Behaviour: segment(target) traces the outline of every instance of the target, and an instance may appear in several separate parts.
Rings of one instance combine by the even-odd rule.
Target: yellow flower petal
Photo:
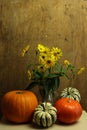
[[[27,72],[29,80],[31,79],[31,73],[29,69]]]
[[[47,69],[54,66],[55,64],[55,60],[50,57],[51,58],[46,58],[44,62],[44,65]]]
[[[45,71],[46,68],[42,65],[39,65],[38,68],[38,70],[42,72]]]
[[[40,53],[45,53],[49,52],[50,49],[45,46],[41,44],[38,44],[38,47],[37,47]]]
[[[82,73],[85,69],[85,67],[82,67],[82,69],[81,67],[77,73],[78,75]]]
[[[25,55],[28,51],[30,47],[30,45],[27,45],[23,50],[21,54],[23,58]]]
[[[61,49],[57,48],[58,47],[54,48],[54,46],[51,51],[51,53],[54,57],[56,61],[59,60],[62,55],[62,53]]]
[[[67,66],[71,64],[68,60],[64,60],[64,64]]]

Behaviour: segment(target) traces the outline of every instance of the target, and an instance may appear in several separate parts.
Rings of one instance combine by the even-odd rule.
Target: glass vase
[[[38,96],[39,102],[39,103],[44,102],[50,102],[53,106],[54,104],[58,98],[59,97],[58,92],[58,90],[56,89],[51,89],[47,95],[45,93],[45,88],[40,86],[39,89],[39,96],[38,94],[39,98]]]
[[[55,102],[58,98],[58,89],[60,82],[59,77],[54,77],[56,78],[48,78],[44,80],[40,80],[36,82],[32,82],[28,85],[26,89],[29,90],[31,90],[33,88],[37,88],[38,89],[38,93],[36,94],[38,99],[39,103],[44,102],[49,102],[53,104],[55,103]]]

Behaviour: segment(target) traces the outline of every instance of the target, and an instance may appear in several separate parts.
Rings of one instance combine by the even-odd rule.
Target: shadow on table
[[[44,128],[37,125],[31,122],[27,123],[14,123],[9,121],[4,118],[2,118],[0,122],[1,123],[7,125],[13,126],[20,125],[27,125],[27,128],[29,125],[29,128],[38,129],[44,129]],[[71,124],[66,124],[59,122],[57,122],[51,126],[51,128],[54,127],[55,124],[57,127],[57,125],[61,127],[67,127],[68,125],[68,127],[72,125],[75,125],[79,123],[79,121],[76,122]],[[49,128],[50,128],[50,127],[49,126]]]
[[[70,124],[66,124],[59,122],[57,122],[51,126],[51,128],[55,126],[54,125],[62,127],[65,126],[63,127],[67,127],[78,124],[79,122],[78,120],[77,122]],[[37,125],[33,123],[29,124],[29,127],[36,129],[44,129],[44,128]],[[50,127],[49,126],[49,128],[50,128]]]
[[[10,125],[21,125],[23,124],[15,123],[11,122],[7,120],[3,117],[0,122],[1,124]]]

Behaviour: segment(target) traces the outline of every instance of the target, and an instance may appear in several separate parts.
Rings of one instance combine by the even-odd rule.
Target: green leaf
[[[39,69],[35,69],[34,71],[33,69],[33,74],[34,76],[33,80],[38,80],[39,78],[39,80],[43,79],[44,76],[44,72],[41,72],[37,70]]]
[[[46,95],[48,95],[51,89],[53,90],[58,88],[60,83],[60,81],[59,77],[56,77],[51,79],[49,78],[48,77],[45,83],[45,87]]]
[[[54,80],[55,83],[53,84],[55,84],[53,89],[55,89],[59,88],[60,82],[60,78],[58,77],[57,76]]]
[[[73,67],[70,63],[70,65],[68,65],[68,69],[72,71],[74,69],[74,65]]]
[[[30,90],[35,87],[36,87],[37,84],[38,86],[38,82],[32,82],[23,90]]]
[[[62,68],[62,66],[58,63],[55,64],[55,65],[58,72],[60,72]]]
[[[56,75],[60,75],[56,73],[52,73],[48,75],[47,78],[53,78],[58,76]]]
[[[47,78],[45,84],[45,90],[47,96],[48,94],[52,88],[53,86],[50,78]]]
[[[30,69],[31,65],[32,64],[28,64],[27,66],[27,70]]]
[[[66,69],[62,69],[61,74],[61,76],[65,76],[63,77],[69,78],[67,74],[67,73]]]
[[[35,79],[39,79],[40,77],[39,73],[38,72],[34,72],[34,75]]]

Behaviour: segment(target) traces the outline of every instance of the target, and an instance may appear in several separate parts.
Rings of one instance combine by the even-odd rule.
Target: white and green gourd
[[[47,102],[42,102],[44,103],[39,104],[35,110],[33,117],[33,122],[38,125],[45,128],[46,127],[50,127],[51,126],[56,122],[57,118],[57,111],[55,107],[54,106],[53,107],[51,103]]]
[[[60,96],[61,98],[64,97],[70,98],[78,101],[79,103],[81,100],[81,96],[79,92],[76,88],[70,87],[65,88],[62,92],[61,90]]]

